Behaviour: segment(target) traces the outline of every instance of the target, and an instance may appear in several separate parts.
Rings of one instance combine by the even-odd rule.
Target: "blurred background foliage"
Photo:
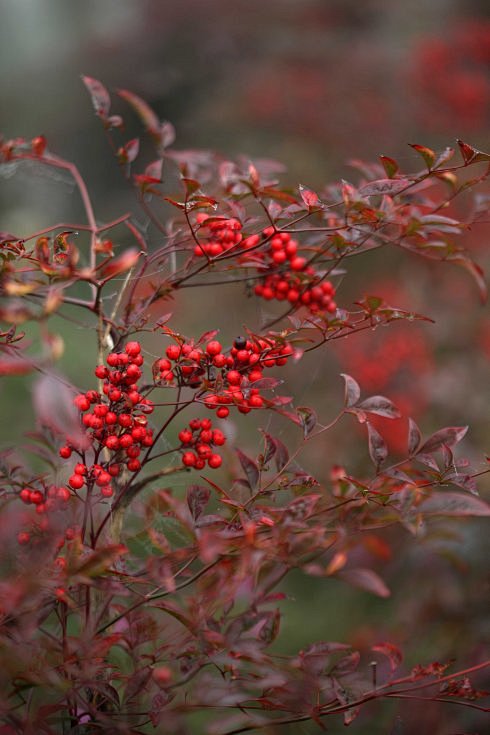
[[[439,150],[459,137],[484,150],[490,150],[490,6],[482,0],[271,0],[235,0],[231,4],[218,0],[90,0],[68,3],[63,0],[3,0],[0,10],[0,75],[1,129],[5,137],[47,135],[50,150],[75,162],[86,179],[101,222],[134,208],[131,191],[122,178],[80,79],[82,73],[98,78],[110,89],[128,88],[147,100],[161,117],[176,125],[178,148],[212,148],[229,157],[274,158],[286,164],[288,181],[318,187],[332,180],[356,178],[349,161],[386,154],[399,160],[402,170],[418,170],[420,158],[406,144],[414,141]],[[443,425],[469,423],[472,428],[464,448],[481,467],[488,447],[488,368],[490,353],[490,318],[465,274],[386,251],[350,261],[348,276],[340,286],[337,301],[346,307],[363,294],[380,294],[391,304],[429,315],[437,324],[398,324],[306,356],[299,369],[288,368],[288,383],[298,405],[313,405],[325,424],[341,402],[340,372],[353,373],[366,394],[383,393],[398,402],[405,415],[413,415],[427,434]],[[332,581],[316,584],[298,574],[291,579],[280,646],[291,652],[314,638],[346,641],[364,648],[388,638],[408,650],[409,664],[456,657],[461,664],[477,661],[488,647],[490,631],[484,601],[488,591],[484,562],[490,548],[484,522],[456,523],[441,522],[415,538],[404,528],[373,535],[374,541],[366,544],[364,564],[376,566],[395,592],[390,600],[377,600]],[[0,167],[0,229],[22,236],[58,221],[82,221],[83,213],[71,180],[38,167]],[[277,312],[254,299],[237,300],[236,286],[212,292],[188,289],[160,309],[174,312],[173,327],[192,335],[227,320],[222,333],[225,341],[240,333],[244,322],[255,330]],[[377,705],[352,725],[353,732],[408,734],[417,731],[441,735],[458,718],[461,727],[478,727],[478,717],[469,711],[456,714],[431,705],[423,708]],[[304,451],[303,464],[326,485],[333,465],[345,465],[350,473],[369,471],[365,437],[360,427],[347,423]],[[66,347],[58,369],[84,389],[95,360],[95,343],[76,323],[54,318],[51,331],[62,334]],[[0,385],[2,442],[18,444],[33,422],[27,379],[11,377]],[[488,222],[467,233],[467,245],[482,265],[488,264]],[[406,420],[379,424],[395,455],[403,450]],[[234,430],[250,454],[261,449],[250,419],[240,418]],[[275,418],[268,428],[295,446],[300,440],[296,431]],[[127,139],[141,133],[128,112]],[[162,354],[163,346],[155,340],[145,346],[152,355]],[[159,235],[148,228],[149,243],[157,244]],[[328,726],[331,733],[344,731],[341,722]],[[294,732],[316,732],[306,725]]]

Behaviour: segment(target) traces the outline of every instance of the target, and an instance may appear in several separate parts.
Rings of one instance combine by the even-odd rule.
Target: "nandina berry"
[[[122,395],[121,391],[119,389],[115,388],[111,388],[109,391],[108,396],[111,401],[111,402],[115,402],[119,401]]]
[[[59,487],[58,490],[57,495],[59,499],[65,502],[66,502],[70,499],[71,495],[70,491],[65,487]]]
[[[222,463],[222,459],[220,455],[216,454],[211,454],[207,461],[208,462],[208,466],[215,469],[220,467]]]
[[[141,395],[136,391],[130,391],[132,392],[128,393],[128,398],[133,405],[134,405],[138,404],[141,398]]]
[[[30,539],[30,534],[27,532],[19,532],[17,536],[17,540],[20,545],[25,545],[29,543]]]
[[[226,441],[226,437],[224,435],[220,430],[216,429],[214,429],[212,433],[212,444],[219,446],[224,445]]]
[[[172,344],[166,348],[166,354],[169,359],[174,361],[179,359],[181,353],[181,349],[178,345]]]
[[[224,406],[222,406],[217,409],[216,413],[217,417],[223,419],[228,417],[229,415],[229,411],[228,407]]]
[[[96,377],[100,379],[105,379],[109,376],[109,371],[106,366],[102,365],[97,365],[94,371]]]
[[[83,412],[89,409],[90,407],[90,402],[86,395],[84,394],[78,394],[80,395],[76,396],[73,402],[78,409],[79,411]]]
[[[105,442],[105,446],[109,449],[113,451],[119,449],[120,444],[119,439],[116,435],[111,435],[106,438]]]
[[[120,426],[124,428],[130,428],[133,422],[131,415],[125,413],[121,413],[118,418],[118,422]]]
[[[132,459],[136,458],[140,455],[141,451],[140,447],[136,445],[134,445],[126,449],[126,456]]]
[[[84,478],[81,475],[77,474],[73,474],[69,479],[69,484],[73,489],[77,490],[82,488],[85,482]]]
[[[96,484],[100,487],[102,487],[109,484],[111,480],[111,475],[107,472],[103,471],[98,474],[98,475],[96,479]]]
[[[102,487],[100,491],[102,496],[107,498],[112,497],[113,493],[113,489],[110,485],[106,485]]]
[[[191,431],[187,429],[183,429],[185,430],[180,431],[178,435],[178,437],[182,444],[189,444],[192,440],[193,436]]]
[[[258,395],[251,395],[248,400],[248,405],[253,408],[259,408],[263,407],[264,403],[262,398]]]
[[[208,418],[205,418],[201,420],[200,424],[201,428],[205,430],[209,430],[212,426],[212,420]]]
[[[296,256],[291,260],[290,265],[292,270],[295,271],[303,271],[306,265],[306,258],[300,256]]]
[[[219,341],[215,340],[212,340],[206,344],[206,351],[208,355],[213,356],[218,355],[222,350],[222,346]]]
[[[81,463],[77,463],[74,469],[74,473],[78,475],[83,475],[87,474],[87,468],[85,464]]]
[[[125,346],[125,353],[131,357],[134,357],[141,353],[141,347],[138,341],[129,341]]]
[[[213,358],[213,365],[218,368],[220,368],[224,367],[227,363],[227,357],[221,353],[216,355]]]
[[[189,422],[189,425],[192,430],[196,430],[202,427],[201,419],[195,418]]]
[[[71,447],[67,446],[60,447],[59,454],[62,458],[67,459],[71,457],[72,451]]]
[[[133,439],[131,435],[127,433],[122,435],[119,439],[119,443],[121,448],[127,449],[129,447],[133,444]]]
[[[118,464],[113,464],[108,467],[108,471],[109,473],[112,477],[116,477],[118,476],[120,472],[120,468]]]
[[[133,364],[132,364],[127,367],[126,373],[127,377],[131,379],[133,381],[137,381],[141,377],[142,373],[141,369],[137,366]]]
[[[139,460],[135,458],[134,459],[130,459],[127,463],[127,467],[129,471],[134,472],[138,472],[141,468],[141,464]]]
[[[28,488],[23,488],[20,492],[19,496],[22,501],[23,502],[27,504],[31,503],[31,490]]]
[[[111,367],[116,367],[119,363],[119,357],[117,353],[111,353],[107,356],[106,360],[107,364]]]
[[[44,499],[44,495],[39,490],[35,490],[30,492],[30,502],[36,505],[39,505],[43,503]]]
[[[188,467],[192,467],[195,466],[197,458],[195,454],[192,452],[188,451],[183,454],[182,459],[183,464]]]

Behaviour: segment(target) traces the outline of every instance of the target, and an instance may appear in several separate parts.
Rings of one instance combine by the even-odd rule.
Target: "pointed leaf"
[[[82,80],[90,95],[96,113],[101,119],[106,120],[110,109],[110,97],[108,91],[101,82],[96,79],[89,76],[82,76]]]
[[[466,434],[468,430],[468,426],[463,427],[447,427],[440,430],[431,435],[418,451],[418,453],[430,454],[441,448],[443,444],[451,447],[460,442]]]
[[[303,427],[303,432],[305,438],[312,432],[316,425],[317,421],[317,416],[314,410],[308,407],[298,407],[297,412]]]
[[[399,169],[398,163],[392,158],[384,155],[380,155],[379,157],[387,175],[391,180],[395,176]]]
[[[346,374],[341,374],[341,376],[345,382],[345,398],[344,403],[345,407],[350,407],[355,405],[359,400],[361,392],[358,383],[350,375]]]
[[[304,203],[309,209],[317,207],[321,207],[322,205],[318,196],[317,193],[301,185],[300,184],[299,189],[300,195]]]
[[[197,520],[205,508],[209,500],[211,492],[208,487],[197,485],[191,485],[187,491],[187,503],[192,516],[194,520]]]
[[[422,437],[419,427],[413,419],[409,417],[408,422],[409,422],[408,431],[408,452],[410,456],[416,453],[418,448],[420,445]]]
[[[382,654],[388,658],[390,665],[392,671],[396,670],[401,664],[403,659],[403,655],[401,651],[398,647],[391,643],[387,642],[381,642],[381,643],[374,645],[371,650]]]
[[[159,133],[160,125],[160,121],[157,115],[145,101],[137,95],[127,90],[118,90],[118,95],[127,102],[128,102],[133,109],[137,114],[150,134],[154,135]]]
[[[490,161],[490,154],[482,152],[470,145],[466,143],[459,139],[456,140],[460,149],[461,154],[463,158],[465,165],[472,163]]]
[[[390,591],[383,581],[375,572],[370,569],[362,568],[343,570],[336,576],[349,584],[381,597],[385,598],[390,596]]]
[[[382,437],[374,427],[367,421],[368,437],[368,445],[370,457],[377,469],[381,466],[388,456],[388,449]]]
[[[435,492],[426,500],[421,503],[419,510],[423,513],[432,515],[455,516],[490,516],[490,505],[478,496],[468,493],[462,493],[455,491],[442,491],[440,492]]]
[[[370,182],[360,187],[359,192],[362,196],[373,196],[382,195],[395,196],[408,187],[412,183],[409,179],[403,178],[405,179],[382,179]]]
[[[368,413],[376,414],[384,417],[393,419],[401,416],[400,412],[392,402],[387,398],[383,396],[373,396],[363,400],[357,407]]]
[[[260,474],[257,466],[253,460],[242,452],[240,449],[236,448],[235,450],[238,456],[240,463],[245,474],[247,478],[249,486],[253,490],[257,488],[260,478]]]
[[[426,164],[428,169],[430,170],[433,168],[435,160],[436,160],[436,156],[435,152],[431,149],[427,147],[416,144],[409,144],[413,149],[417,151],[421,156]]]

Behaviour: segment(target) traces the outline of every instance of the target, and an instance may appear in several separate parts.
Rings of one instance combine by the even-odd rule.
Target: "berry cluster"
[[[153,412],[153,403],[141,395],[137,382],[142,376],[141,368],[144,361],[139,343],[133,341],[126,344],[124,353],[110,353],[106,358],[107,366],[100,365],[95,368],[95,374],[103,383],[103,395],[92,389],[75,397],[74,403],[82,415],[82,423],[87,428],[89,441],[94,446],[95,461],[90,467],[83,461],[76,464],[68,483],[72,489],[79,490],[85,485],[89,487],[98,486],[103,497],[111,497],[113,493],[111,481],[120,474],[121,464],[125,464],[129,472],[137,472],[142,467],[138,458],[143,447],[150,447],[153,443],[152,430],[148,428],[147,414]],[[72,455],[73,447],[68,444],[60,448],[59,455],[66,460]]]
[[[189,426],[179,432],[179,439],[181,443],[182,457],[182,462],[184,466],[199,469],[204,468],[206,461],[210,468],[216,469],[222,465],[222,457],[212,451],[212,446],[221,446],[225,444],[226,438],[220,430],[212,428],[212,421],[209,419],[202,419],[194,418],[189,422]]]
[[[203,401],[207,408],[216,410],[216,415],[220,418],[226,418],[229,414],[229,406],[236,406],[241,413],[248,413],[252,410],[264,407],[268,403],[260,394],[263,376],[263,369],[285,365],[288,359],[293,353],[293,348],[287,343],[276,338],[251,338],[237,337],[228,355],[224,353],[221,343],[214,339],[208,342],[204,350],[190,343],[170,344],[166,350],[166,357],[157,360],[154,366],[154,376],[157,381],[171,383],[176,380],[178,385],[201,389],[207,393]]]
[[[196,216],[196,221],[199,226],[199,233],[203,232],[206,238],[206,242],[201,242],[194,247],[194,255],[200,257],[216,257],[235,246],[242,241],[242,236],[241,232],[242,224],[235,218],[224,219],[212,218],[208,224],[209,214],[201,213]]]
[[[333,298],[336,291],[330,281],[321,281],[313,266],[309,265],[306,258],[298,254],[298,242],[290,237],[290,233],[278,233],[271,227],[267,227],[262,234],[267,240],[267,249],[254,252],[254,256],[274,272],[265,274],[263,281],[255,286],[255,294],[267,300],[287,301],[294,306],[305,306],[312,312],[326,311],[333,314],[337,308]],[[255,247],[259,239],[255,235],[256,240],[248,237],[244,242],[247,248]]]

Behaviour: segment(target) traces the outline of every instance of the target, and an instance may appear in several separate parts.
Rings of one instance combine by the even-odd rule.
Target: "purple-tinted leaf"
[[[357,405],[359,408],[368,413],[376,414],[384,417],[393,419],[401,416],[400,412],[392,402],[386,397],[377,395],[367,398]]]
[[[456,516],[490,516],[490,505],[478,496],[454,491],[442,491],[440,492],[435,492],[419,506],[419,510],[423,513],[431,515]]]
[[[187,503],[194,520],[197,520],[205,508],[210,498],[210,489],[204,486],[192,485],[187,489]]]
[[[128,102],[133,109],[137,114],[151,135],[155,135],[159,134],[160,126],[160,121],[157,115],[145,101],[135,94],[127,90],[118,90],[118,95],[127,102]]]
[[[402,663],[403,657],[402,653],[398,647],[391,643],[387,642],[381,642],[373,646],[371,650],[382,654],[388,658],[390,665],[392,671],[396,670],[400,665]]]
[[[339,677],[339,678],[348,674],[355,672],[358,668],[360,660],[360,653],[357,651],[352,651],[352,652],[342,657],[338,662],[333,668],[330,673],[332,675]]]
[[[276,443],[273,437],[266,432],[262,431],[265,441],[265,447],[263,457],[263,464],[267,465],[272,458],[276,452],[277,448]]]
[[[408,187],[412,182],[408,179],[393,179],[389,178],[370,182],[364,185],[359,189],[359,193],[363,196],[371,196],[382,195],[395,196]]]
[[[410,456],[416,453],[422,439],[421,431],[415,421],[409,416],[408,423],[409,421],[408,432],[408,453]]]
[[[163,159],[157,159],[148,165],[145,169],[145,176],[155,180],[155,181],[162,182],[162,177]]]
[[[274,438],[274,442],[276,446],[275,462],[277,470],[280,471],[288,464],[289,458],[289,453],[287,448],[281,440]]]
[[[368,437],[368,445],[370,457],[377,469],[381,466],[388,456],[388,449],[382,437],[374,427],[367,421]]]
[[[350,407],[355,405],[359,400],[361,392],[358,383],[350,375],[346,374],[341,374],[341,376],[344,380],[345,384],[345,398],[344,403],[345,407]]]
[[[40,377],[34,385],[33,398],[37,416],[41,424],[57,434],[69,439],[75,446],[86,449],[89,444],[86,434],[80,424],[79,414],[73,403],[73,394],[62,379],[48,374]]]
[[[89,558],[83,561],[81,565],[73,571],[75,573],[85,577],[94,578],[104,574],[121,555],[128,553],[128,548],[121,544],[115,544],[99,549],[91,554]]]
[[[307,518],[312,512],[320,497],[317,493],[296,498],[285,507],[284,517],[295,522],[300,522]]]
[[[427,441],[422,445],[417,453],[430,454],[441,448],[443,444],[451,447],[460,442],[466,434],[468,430],[468,426],[463,427],[447,427],[440,430],[431,435]]]
[[[337,578],[341,579],[351,585],[358,588],[384,598],[389,597],[391,593],[383,581],[373,570],[364,568],[359,568],[340,571],[337,575]]]
[[[284,383],[284,381],[276,378],[268,377],[264,377],[266,378],[261,378],[249,384],[251,387],[256,388],[262,390],[272,390],[278,387]]]
[[[242,452],[238,447],[235,450],[238,456],[240,463],[245,474],[247,478],[249,487],[253,490],[257,488],[260,478],[260,474],[257,466],[253,460]]]
[[[94,78],[82,75],[82,80],[90,95],[96,113],[101,119],[106,120],[110,109],[110,97],[108,91],[101,82]]]
[[[317,416],[314,410],[308,407],[297,407],[297,413],[303,427],[303,433],[305,438],[312,432],[316,425],[317,421]]]
[[[438,168],[449,161],[454,156],[455,150],[450,147],[446,147],[442,152],[438,154],[434,162],[433,167],[434,169]]]

